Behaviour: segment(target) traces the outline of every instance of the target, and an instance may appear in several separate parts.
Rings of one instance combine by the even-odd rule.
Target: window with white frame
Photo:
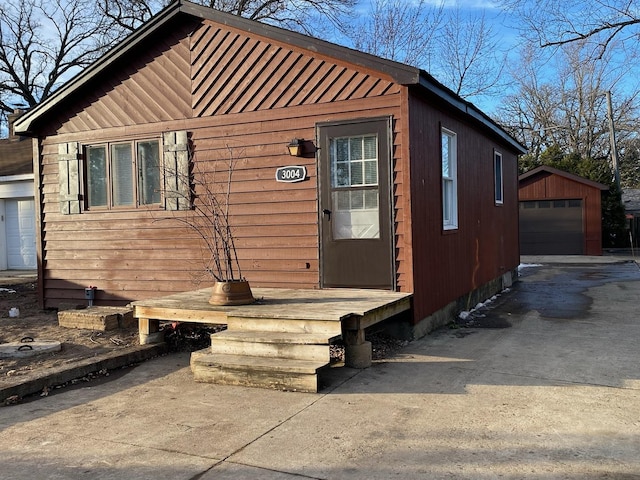
[[[88,209],[108,209],[134,207],[142,205],[157,204],[161,203],[160,144],[159,140],[140,140],[142,141],[116,142],[85,146],[86,170],[87,204]]]
[[[502,154],[494,150],[494,187],[495,197],[494,195],[496,205],[503,205],[503,161]]]
[[[443,229],[449,230],[458,228],[458,211],[457,176],[457,137],[455,133],[442,128],[441,137],[442,180],[442,197]]]

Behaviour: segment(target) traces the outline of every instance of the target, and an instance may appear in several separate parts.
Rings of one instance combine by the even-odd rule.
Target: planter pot
[[[252,293],[248,282],[244,280],[235,280],[231,281],[218,281],[213,285],[212,294],[209,300],[209,304],[221,306],[244,305],[253,303],[255,300],[252,295]]]

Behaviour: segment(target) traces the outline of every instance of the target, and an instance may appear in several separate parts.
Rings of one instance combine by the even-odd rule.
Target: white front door
[[[33,199],[6,200],[6,234],[7,256],[7,267],[10,269],[36,269],[37,263],[35,221],[35,207]]]

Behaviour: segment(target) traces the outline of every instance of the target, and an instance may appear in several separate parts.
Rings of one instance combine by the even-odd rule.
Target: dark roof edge
[[[551,174],[555,174],[576,182],[585,184],[601,190],[609,190],[609,186],[585,178],[547,165],[542,165],[524,173],[519,176],[519,182],[535,176],[543,172],[546,172]]]

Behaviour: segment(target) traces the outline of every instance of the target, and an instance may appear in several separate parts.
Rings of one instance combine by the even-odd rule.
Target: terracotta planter
[[[219,281],[215,283],[212,289],[212,294],[208,302],[213,305],[225,306],[236,305],[244,305],[253,303],[255,300],[252,295],[252,293],[248,282],[244,280],[235,280],[231,281]]]

